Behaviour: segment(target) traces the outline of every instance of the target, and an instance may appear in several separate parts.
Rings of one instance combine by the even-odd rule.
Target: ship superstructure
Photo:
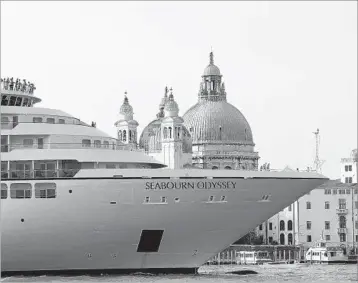
[[[300,197],[326,181],[325,177],[317,173],[184,169],[166,169],[164,164],[139,151],[133,151],[123,143],[102,132],[93,125],[89,125],[60,110],[32,107],[41,100],[34,95],[35,86],[23,80],[2,79],[1,98],[1,269],[3,274],[48,273],[131,272],[138,271],[161,272],[195,272],[207,260],[267,219]]]

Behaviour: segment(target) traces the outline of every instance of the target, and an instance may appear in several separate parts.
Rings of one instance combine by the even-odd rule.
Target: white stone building
[[[349,158],[342,158],[341,161],[341,182],[344,183],[357,183],[357,156],[357,149],[354,150],[353,149]]]
[[[357,171],[357,150],[352,150],[350,158],[341,158],[341,180],[331,180],[302,197],[285,209],[269,219],[255,229],[258,235],[262,235],[266,243],[276,242],[280,244],[291,244],[290,238],[293,237],[292,244],[299,244],[308,247],[322,238],[327,241],[330,245],[342,245],[348,248],[358,248],[358,190],[356,173]],[[289,226],[292,220],[292,230]],[[292,237],[288,235],[292,233]]]
[[[213,53],[211,51],[209,64],[204,70],[198,96],[198,102],[193,106],[181,117],[179,113],[179,108],[171,89],[169,95],[167,87],[159,106],[159,112],[154,120],[143,129],[138,144],[136,137],[138,124],[133,118],[133,110],[126,97],[120,111],[120,119],[116,122],[118,138],[121,142],[131,145],[131,148],[143,151],[168,165],[168,168],[189,168],[194,167],[198,168],[221,169],[257,170],[259,155],[254,149],[253,135],[249,124],[241,112],[227,101],[227,95],[219,68],[214,63]]]

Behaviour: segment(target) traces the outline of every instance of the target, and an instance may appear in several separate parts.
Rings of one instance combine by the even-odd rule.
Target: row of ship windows
[[[215,201],[215,196],[209,196],[207,203],[208,202],[226,202],[226,196],[221,196],[219,201]],[[168,203],[167,198],[168,197],[162,196],[161,199],[161,203]],[[154,203],[150,201],[150,197],[148,196],[146,196],[144,200],[144,203]],[[174,197],[174,202],[176,202],[176,203],[180,201],[180,200],[177,196],[175,199]]]
[[[25,199],[32,198],[32,188],[31,184],[27,183],[14,183],[10,185],[10,198],[15,199]],[[56,184],[54,183],[36,183],[35,186],[35,198],[56,198]],[[1,184],[1,199],[7,199],[8,197],[8,186],[5,184]]]
[[[19,124],[17,115],[16,118],[11,121],[10,120],[8,117],[4,116],[2,116],[1,119],[2,126],[3,125],[7,124],[11,122],[16,126],[18,124]],[[33,123],[44,123],[44,121],[42,117],[33,117]],[[51,124],[55,124],[56,122],[55,118],[50,117],[45,119],[46,123]],[[60,117],[57,121],[58,124],[65,124],[65,119],[61,118]]]

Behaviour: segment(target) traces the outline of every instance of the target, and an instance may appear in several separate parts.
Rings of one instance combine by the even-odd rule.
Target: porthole
[[[177,197],[173,199],[175,200],[174,201],[177,203],[181,200],[179,199],[181,198]]]
[[[25,219],[21,218],[21,222],[24,222],[24,220]]]
[[[70,195],[72,192],[71,188],[69,191]]]

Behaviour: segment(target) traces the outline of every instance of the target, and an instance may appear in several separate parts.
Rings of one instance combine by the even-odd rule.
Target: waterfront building
[[[357,246],[358,240],[358,188],[357,184],[352,184],[342,183],[338,180],[332,180],[312,191],[298,200],[299,212],[298,224],[299,232],[299,243],[306,247],[311,246],[316,241],[322,238],[330,244],[349,247]]]
[[[356,149],[351,152],[350,158],[342,158],[340,166],[341,172],[341,178],[336,180],[331,180],[302,197],[292,204],[260,225],[255,230],[256,233],[263,236],[264,243],[293,244],[309,247],[315,242],[322,238],[331,245],[335,245],[344,246],[348,248],[358,247],[358,205],[357,168],[357,151]]]
[[[299,242],[298,235],[298,220],[297,222],[298,209],[297,202],[295,202],[290,205],[263,223],[258,226],[255,230],[257,235],[262,236],[264,244],[294,245],[295,245]]]

